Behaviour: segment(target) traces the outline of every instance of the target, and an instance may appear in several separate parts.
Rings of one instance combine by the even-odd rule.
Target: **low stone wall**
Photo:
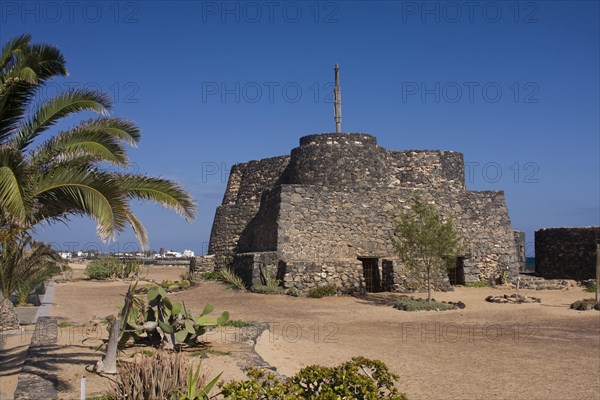
[[[567,279],[582,280],[595,278],[596,252],[596,243],[600,238],[600,227],[584,227],[580,228],[552,228],[542,229],[535,232],[535,255],[536,259],[535,270],[538,276],[551,279]]]
[[[308,261],[295,261],[285,262],[281,264],[280,274],[283,274],[283,284],[285,288],[294,288],[304,292],[314,288],[330,285],[335,286],[343,293],[350,294],[361,293],[365,293],[365,283],[363,273],[362,263],[357,259],[351,260],[336,260],[326,261],[322,263],[316,263]]]

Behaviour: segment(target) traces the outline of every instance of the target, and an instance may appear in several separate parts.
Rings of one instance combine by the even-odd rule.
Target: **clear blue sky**
[[[65,54],[71,76],[46,89],[46,96],[73,85],[100,88],[115,97],[114,115],[127,117],[141,126],[144,139],[130,155],[138,171],[179,180],[193,193],[199,205],[198,219],[190,225],[170,212],[146,204],[134,207],[150,232],[152,248],[205,250],[215,210],[222,198],[232,163],[287,154],[303,135],[334,130],[330,97],[334,63],[340,63],[343,100],[343,131],[373,133],[382,146],[392,149],[445,149],[463,152],[467,163],[467,187],[471,190],[505,190],[514,229],[524,230],[530,243],[537,228],[599,225],[599,131],[599,28],[600,14],[598,1],[557,1],[435,2],[392,1],[200,2],[124,1],[26,2],[0,1],[0,41],[24,32],[32,33],[35,41],[56,44]],[[39,238],[74,250],[97,245],[94,222],[75,219],[68,226],[58,225],[39,229]],[[135,240],[128,231],[107,249],[124,250]]]

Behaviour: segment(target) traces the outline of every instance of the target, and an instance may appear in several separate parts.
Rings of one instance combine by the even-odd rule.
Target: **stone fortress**
[[[295,288],[302,291],[328,284],[335,285],[343,292],[419,290],[423,288],[422,278],[412,273],[398,261],[394,247],[392,217],[398,206],[407,207],[416,194],[435,204],[443,217],[452,217],[463,242],[464,252],[450,278],[453,284],[495,279],[504,271],[514,276],[523,268],[524,235],[513,232],[503,191],[466,191],[463,154],[454,151],[390,150],[378,146],[374,136],[360,133],[326,133],[301,137],[299,146],[288,155],[236,164],[232,167],[223,202],[217,209],[213,224],[207,256],[198,259],[198,270],[209,270],[222,267],[227,262],[248,286],[261,283],[267,274],[280,280],[285,288]],[[446,276],[437,278],[437,287],[449,284]]]
[[[469,283],[479,280],[492,280],[504,273],[515,277],[524,266],[524,235],[513,232],[503,191],[466,191],[463,154],[450,151],[393,151],[378,146],[374,136],[361,133],[341,133],[341,92],[339,82],[339,67],[335,64],[334,113],[337,132],[304,136],[290,155],[233,165],[222,204],[217,209],[212,228],[207,256],[198,259],[197,270],[211,270],[228,266],[250,286],[267,283],[270,279],[277,279],[286,287],[303,291],[319,286],[334,285],[343,293],[418,290],[424,287],[424,275],[403,266],[396,257],[393,232],[393,216],[400,207],[408,207],[417,194],[436,205],[443,218],[452,217],[463,242],[464,252],[451,276],[435,276],[434,286],[442,287],[452,283]]]

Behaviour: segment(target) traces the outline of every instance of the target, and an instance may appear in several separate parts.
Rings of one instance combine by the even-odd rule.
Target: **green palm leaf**
[[[139,175],[130,175],[122,174],[121,178],[123,186],[126,190],[127,194],[130,198],[134,198],[142,200],[152,201],[175,211],[189,221],[194,219],[195,216],[196,206],[194,201],[190,194],[185,191],[181,186],[174,182],[169,180]]]
[[[129,212],[125,194],[120,181],[110,174],[87,170],[77,170],[63,166],[38,176],[33,189],[33,194],[38,205],[38,211],[35,215],[37,222],[46,219],[56,218],[68,213],[73,214],[86,215],[97,221],[97,232],[100,238],[107,240],[114,237],[116,233],[123,230],[128,221],[127,217]]]
[[[24,221],[26,216],[25,202],[24,197],[23,190],[21,185],[23,172],[22,158],[19,152],[12,148],[4,145],[0,147],[0,210],[3,215],[9,214],[15,217],[20,221]]]
[[[97,91],[80,89],[78,90],[72,90],[59,94],[55,97],[41,104],[34,113],[32,117],[21,127],[16,135],[15,144],[17,148],[24,149],[41,133],[53,125],[61,119],[73,113],[81,111],[92,111],[103,114],[107,114],[107,110],[111,105],[111,101],[108,95]]]

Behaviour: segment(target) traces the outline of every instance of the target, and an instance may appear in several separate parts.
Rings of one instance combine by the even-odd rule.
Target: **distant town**
[[[115,252],[101,253],[95,250],[88,251],[58,252],[63,259],[69,260],[80,259],[91,259],[105,256],[121,258],[131,258],[151,260],[152,259],[187,259],[195,257],[194,251],[186,249],[182,252],[171,250],[160,249],[158,252],[153,250],[144,252]]]

